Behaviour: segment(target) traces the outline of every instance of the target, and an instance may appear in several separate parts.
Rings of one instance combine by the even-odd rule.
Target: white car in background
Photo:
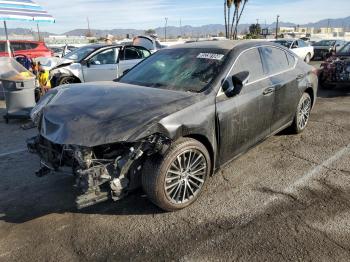
[[[153,53],[167,46],[162,45],[156,36],[137,36],[133,38],[132,45],[137,46],[141,46],[151,51],[151,53]]]
[[[273,41],[273,42],[280,44],[289,49],[299,57],[305,61],[306,63],[310,62],[314,55],[314,47],[310,45],[304,41],[300,39],[282,39]]]
[[[108,81],[113,80],[121,76],[126,70],[131,68],[147,57],[151,55],[150,51],[144,47],[138,46],[108,45],[97,44],[81,47],[71,52],[58,61],[52,63],[57,63],[50,71],[50,80],[53,87],[65,84],[90,82],[101,81]],[[44,68],[47,64],[43,64]]]

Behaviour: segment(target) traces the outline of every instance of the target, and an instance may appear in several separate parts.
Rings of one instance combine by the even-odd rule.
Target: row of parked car
[[[313,42],[312,44],[301,39],[282,39],[273,41],[284,46],[289,49],[302,59],[307,63],[313,60],[323,61],[328,58],[333,54],[340,50],[347,42],[343,40],[322,40],[317,42]]]
[[[15,55],[38,59],[46,70],[50,70],[50,79],[53,86],[58,86],[64,84],[89,82],[94,81],[112,80],[121,76],[123,72],[129,69],[145,58],[163,47],[158,41],[149,37],[139,36],[129,43],[118,45],[106,45],[100,44],[90,45],[80,48],[76,48],[73,46],[49,49],[44,43],[32,41],[12,41],[11,46]],[[341,49],[347,43],[342,40],[322,40],[311,44],[301,39],[282,39],[273,41],[289,49],[308,64],[312,60],[325,60]],[[0,42],[0,56],[6,56],[5,47],[5,42]]]

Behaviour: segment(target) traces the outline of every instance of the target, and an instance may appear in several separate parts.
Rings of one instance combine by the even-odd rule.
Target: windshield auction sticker
[[[221,59],[225,56],[223,54],[207,53],[200,53],[197,57],[197,58],[204,59],[220,60],[223,60]]]

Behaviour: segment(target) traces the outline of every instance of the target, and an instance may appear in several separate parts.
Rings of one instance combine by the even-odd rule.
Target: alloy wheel
[[[188,202],[200,192],[204,184],[206,177],[208,167],[205,156],[199,150],[195,149],[190,149],[183,152],[176,157],[170,165],[167,171],[165,179],[165,191],[167,196],[172,203],[178,204],[182,204]]]
[[[298,113],[298,125],[300,130],[303,130],[306,126],[308,122],[310,116],[311,106],[311,98],[309,97],[307,97],[303,100]]]

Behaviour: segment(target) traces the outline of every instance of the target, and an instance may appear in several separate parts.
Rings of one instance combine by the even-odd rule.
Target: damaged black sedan
[[[40,155],[41,168],[36,175],[43,176],[69,167],[76,180],[75,185],[79,192],[76,201],[78,209],[109,199],[118,200],[141,185],[151,201],[164,210],[172,211],[186,207],[194,202],[203,190],[207,179],[224,165],[268,137],[288,127],[296,133],[302,132],[307,125],[316,97],[317,77],[312,67],[306,64],[287,49],[279,45],[263,42],[209,41],[181,45],[161,50],[144,60],[115,82],[80,84],[62,86],[49,92],[32,111],[32,119],[38,125],[39,135],[27,141],[29,150]]]

